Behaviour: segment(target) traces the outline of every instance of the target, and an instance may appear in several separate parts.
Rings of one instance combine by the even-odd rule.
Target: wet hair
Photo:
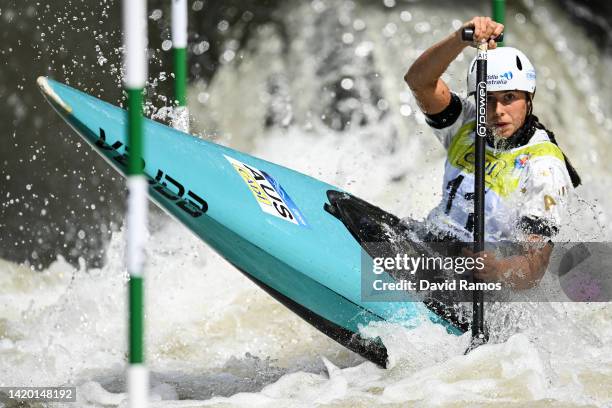
[[[574,168],[566,154],[560,149],[563,155],[565,164],[571,180],[574,187],[578,187],[581,183],[581,179],[576,169]],[[538,119],[535,115],[531,114],[530,116],[533,120],[534,132],[535,128],[544,130],[547,134],[549,138],[552,143],[559,147],[555,137],[554,133],[541,124]]]
[[[568,158],[564,151],[560,148],[553,132],[546,128],[533,113],[533,98],[535,90],[534,93],[525,92],[527,100],[528,106],[529,104],[526,119],[532,119],[532,124],[531,124],[534,128],[532,135],[535,130],[535,128],[544,130],[547,134],[551,142],[557,146],[561,151],[563,155],[565,164],[573,186],[575,188],[581,185],[581,179],[577,171]]]

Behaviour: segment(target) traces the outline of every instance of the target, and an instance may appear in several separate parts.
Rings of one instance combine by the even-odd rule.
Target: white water
[[[363,329],[381,336],[390,354],[390,369],[383,370],[339,346],[286,310],[175,222],[163,216],[152,224],[146,280],[148,365],[152,371],[152,407],[363,406],[540,406],[545,407],[612,406],[612,306],[607,303],[577,304],[527,304],[488,315],[493,325],[509,327],[498,335],[500,343],[482,346],[467,356],[462,355],[469,338],[450,336],[438,326],[427,325],[411,331],[385,324]],[[293,25],[291,50],[281,59],[280,40],[273,31],[262,30],[259,50],[223,67],[211,85],[192,90],[191,112],[198,118],[197,125],[208,133],[216,129],[222,141],[340,186],[399,215],[422,218],[439,199],[443,154],[400,80],[409,63],[429,44],[447,32],[454,19],[465,19],[476,10],[464,10],[456,14],[424,5],[388,10],[341,9],[355,28],[363,21],[367,28],[356,31],[354,43],[325,65],[320,78],[314,74],[325,50],[312,42],[317,31],[331,30],[333,26],[315,24],[317,14],[306,4],[290,17],[304,22]],[[114,233],[103,269],[77,270],[60,259],[41,273],[3,261],[0,265],[0,385],[76,385],[79,407],[126,406],[124,381],[126,337],[125,317],[126,275],[123,264],[123,234]],[[578,30],[550,10],[535,8],[526,15],[547,23],[546,35],[509,11],[509,32],[516,34],[515,44],[536,43],[529,54],[540,71],[536,112],[553,130],[581,173],[585,186],[578,191],[587,203],[571,222],[583,239],[606,240],[612,178],[606,160],[611,115],[609,85],[601,80],[611,63],[600,59]],[[372,125],[338,132],[329,130],[314,115],[328,103],[320,90],[325,78],[349,71],[362,96],[363,110],[355,110],[355,117],[367,117]],[[271,73],[280,74],[281,96],[293,102],[274,111],[282,119],[267,130],[262,123],[271,97],[265,91]],[[383,95],[390,113],[379,121],[364,94],[365,90]],[[374,67],[350,59],[360,41],[371,41]],[[448,81],[461,91],[468,54],[450,69]],[[569,69],[571,56],[583,62],[581,71]]]
[[[607,303],[526,305],[522,312],[545,313],[546,324],[529,325],[503,343],[483,346],[466,356],[462,355],[469,338],[450,336],[440,326],[428,325],[411,331],[385,324],[365,329],[367,333],[380,335],[390,353],[390,368],[385,371],[345,350],[288,312],[175,222],[169,222],[152,234],[148,249],[150,256],[147,271],[147,343],[155,406],[314,406],[369,406],[416,401],[418,406],[458,406],[456,401],[482,402],[482,406],[540,401],[541,406],[580,406],[587,403],[602,406],[612,399],[612,346],[612,309]],[[125,367],[125,281],[122,234],[114,234],[106,266],[99,270],[77,270],[59,260],[41,274],[4,262],[2,270],[0,366],[1,385],[76,384],[79,406],[125,406],[123,371]]]

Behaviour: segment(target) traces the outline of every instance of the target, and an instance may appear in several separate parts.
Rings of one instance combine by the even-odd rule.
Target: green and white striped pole
[[[127,376],[128,404],[130,408],[147,407],[149,387],[148,371],[145,365],[144,332],[144,285],[143,278],[144,254],[147,232],[147,192],[148,184],[143,172],[143,146],[142,142],[143,124],[143,95],[147,74],[147,29],[146,0],[123,0],[123,21],[125,74],[124,83],[128,96],[128,119],[127,123],[129,152],[128,165],[127,239],[126,258],[129,277],[129,365]]]
[[[505,24],[505,15],[506,7],[505,0],[492,0],[492,17],[494,21],[501,24]],[[507,34],[506,26],[504,29],[504,39]],[[503,46],[503,41],[496,44],[499,46]]]
[[[175,86],[175,99],[178,105],[175,111],[175,116],[172,126],[187,133],[189,132],[189,115],[186,100],[187,76],[187,49],[188,27],[188,11],[187,0],[172,0],[172,16],[171,29],[172,33],[174,82]]]

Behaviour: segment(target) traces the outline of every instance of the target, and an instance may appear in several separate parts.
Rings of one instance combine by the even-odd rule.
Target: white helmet
[[[536,87],[536,75],[535,68],[522,51],[512,47],[498,47],[487,52],[487,91],[522,90],[534,94]],[[476,85],[476,58],[474,58],[470,64],[467,77],[467,87],[469,95],[475,93]]]

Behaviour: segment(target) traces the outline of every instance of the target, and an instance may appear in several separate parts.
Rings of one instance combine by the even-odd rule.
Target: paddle
[[[476,110],[475,167],[474,206],[474,253],[478,253],[484,250],[485,222],[484,208],[485,200],[485,152],[486,118],[487,108],[486,104],[487,96],[487,57],[488,43],[484,41],[477,44],[476,81],[476,90],[475,94]],[[473,295],[472,340],[465,354],[488,341],[488,334],[485,329],[484,322],[484,295],[482,291],[476,290]],[[461,38],[465,41],[473,41],[474,28],[463,28]],[[494,40],[503,42],[503,33]],[[474,282],[480,282],[478,278],[474,278]]]

